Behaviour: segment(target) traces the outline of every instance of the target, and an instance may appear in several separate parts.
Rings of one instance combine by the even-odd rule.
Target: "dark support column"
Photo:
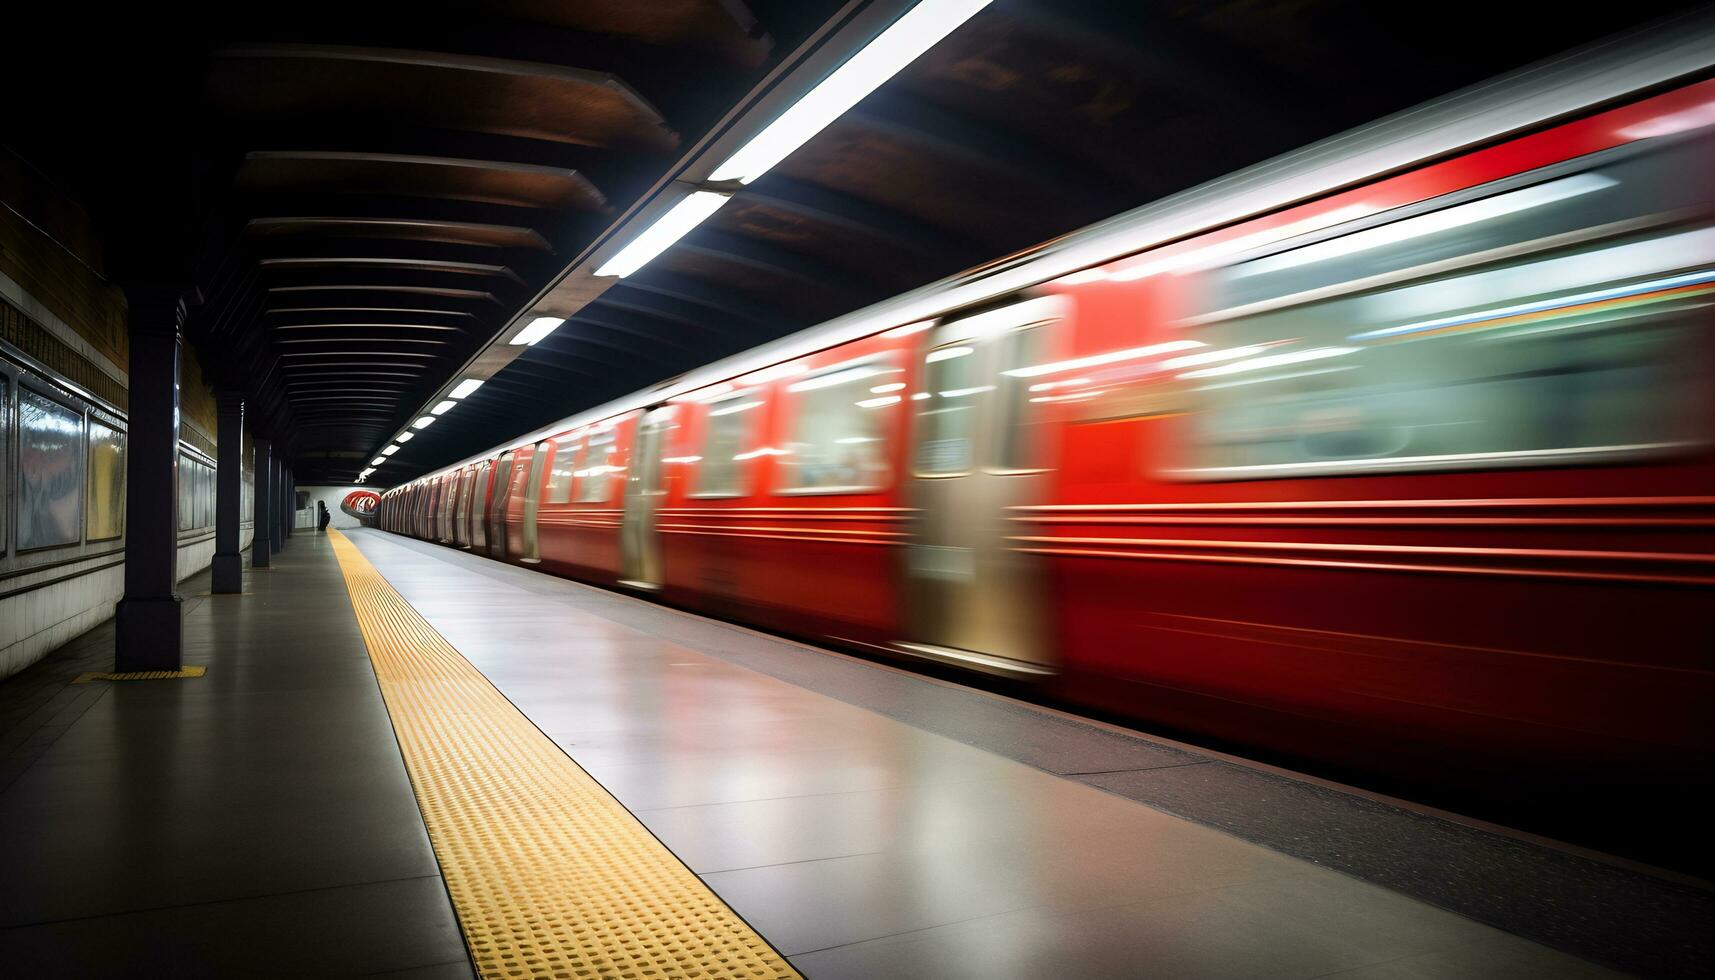
[[[272,489],[273,494],[272,507],[272,519],[266,532],[270,538],[272,550],[277,553],[282,549],[285,500],[285,468],[282,460],[275,458],[273,466]]]
[[[243,559],[239,541],[241,516],[242,456],[244,401],[241,394],[221,391],[217,396],[218,409],[216,499],[216,550],[212,565],[212,592],[217,593],[241,593],[243,589]]]
[[[274,496],[272,475],[274,462],[271,453],[271,443],[267,440],[258,438],[253,441],[255,454],[254,464],[252,568],[270,567],[271,539],[270,528],[273,522],[273,512]]]
[[[128,296],[130,340],[124,591],[116,609],[116,671],[179,670],[182,652],[182,599],[177,593],[179,395],[182,331],[186,310],[182,297],[174,292],[137,291]]]
[[[289,506],[287,515],[286,532],[288,539],[295,528],[296,515],[297,513],[295,472],[288,475],[288,492]]]

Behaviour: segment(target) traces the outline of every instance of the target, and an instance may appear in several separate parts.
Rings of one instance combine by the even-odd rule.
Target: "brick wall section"
[[[0,148],[0,273],[6,274],[88,343],[122,370],[128,370],[127,305],[123,291],[105,279],[99,241],[81,207],[14,154]],[[80,387],[124,410],[128,407],[125,388],[16,308],[0,298],[0,336]],[[219,414],[212,390],[204,383],[201,363],[187,345],[181,371],[181,438],[213,457]]]
[[[124,369],[128,361],[127,308],[123,291],[105,278],[101,253],[89,219],[80,206],[14,154],[0,148],[0,269],[75,331],[96,350]]]

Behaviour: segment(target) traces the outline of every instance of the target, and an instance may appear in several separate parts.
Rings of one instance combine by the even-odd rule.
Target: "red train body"
[[[1060,697],[1186,730],[1441,786],[1565,789],[1590,780],[1706,776],[1715,746],[1715,633],[1708,602],[1715,579],[1715,473],[1709,379],[1715,371],[1715,82],[1701,82],[1543,128],[1141,253],[1128,254],[932,322],[907,323],[571,429],[386,493],[380,526],[772,629],[946,662],[1045,685]]]

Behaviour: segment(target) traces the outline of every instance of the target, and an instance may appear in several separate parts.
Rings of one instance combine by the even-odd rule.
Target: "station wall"
[[[125,294],[103,276],[99,245],[81,209],[14,157],[0,149],[0,679],[20,671],[60,645],[110,617],[123,588],[128,336]],[[179,459],[179,573],[185,578],[209,566],[214,552],[215,401],[189,346],[181,370],[181,435]],[[242,452],[243,516],[251,513],[254,455],[247,433]],[[241,523],[241,545],[249,546],[253,524]]]

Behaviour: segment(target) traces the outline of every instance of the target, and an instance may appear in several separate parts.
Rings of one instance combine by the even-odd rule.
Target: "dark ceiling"
[[[109,243],[109,272],[124,283],[192,284],[202,293],[188,329],[216,382],[252,391],[253,418],[283,441],[303,483],[350,480],[376,450],[787,55],[847,6],[828,0],[489,0],[458,4],[314,4],[141,11],[84,25],[77,10],[51,10],[28,54],[9,65],[27,98],[0,138],[88,202]],[[1504,22],[1489,3],[1379,4],[1362,0],[998,0],[642,271],[612,286],[408,446],[371,481],[390,485],[567,414],[1504,71],[1693,5],[1645,0],[1566,14],[1564,4],[1512,4]]]

